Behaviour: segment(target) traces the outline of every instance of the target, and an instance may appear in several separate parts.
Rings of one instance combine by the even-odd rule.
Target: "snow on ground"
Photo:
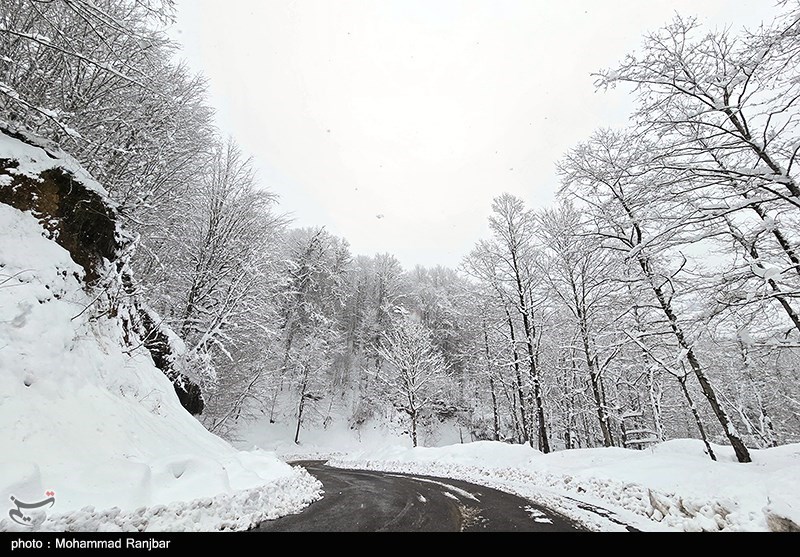
[[[335,466],[411,473],[461,479],[515,493],[560,512],[596,530],[625,530],[625,524],[645,531],[674,530],[768,530],[767,515],[782,516],[800,524],[800,443],[771,449],[752,451],[754,463],[745,465],[738,464],[730,447],[714,446],[720,462],[712,462],[704,452],[702,442],[695,440],[673,440],[642,451],[608,448],[561,451],[545,455],[527,446],[483,441],[445,446],[410,448],[410,441],[401,428],[377,422],[352,430],[343,419],[334,419],[328,427],[309,425],[301,430],[300,445],[294,444],[294,424],[257,421],[244,425],[238,432],[238,446],[273,451],[285,460],[325,459]],[[458,443],[458,430],[454,430],[426,440],[426,444]]]
[[[666,442],[642,451],[613,448],[581,449],[561,451],[545,455],[527,446],[486,441],[441,447],[411,449],[398,447],[363,451],[333,458],[329,463],[334,466],[429,475],[460,479],[515,493],[560,512],[596,530],[622,530],[625,524],[641,530],[730,531],[763,531],[778,529],[786,518],[800,525],[800,443],[752,452],[753,464],[738,464],[730,447],[713,446],[720,461],[714,463],[705,455],[701,441],[684,439]]]
[[[237,439],[234,445],[241,448],[250,449],[254,447],[274,452],[286,461],[303,460],[322,460],[355,452],[367,450],[372,451],[392,447],[412,445],[404,423],[391,423],[387,420],[371,420],[356,429],[349,426],[346,417],[333,414],[327,426],[311,423],[303,426],[300,433],[299,444],[294,443],[296,424],[289,419],[281,423],[269,423],[266,419],[243,422],[234,435]],[[459,433],[457,428],[447,424],[443,424],[436,432],[423,431],[419,432],[420,438],[429,446],[445,445],[459,442]]]
[[[55,505],[25,512],[35,526],[45,530],[175,530],[244,529],[261,520],[295,512],[320,497],[321,484],[300,468],[292,468],[267,451],[239,451],[211,433],[181,407],[171,383],[155,366],[143,346],[125,352],[118,320],[84,311],[94,296],[83,289],[82,270],[70,257],[68,252],[52,241],[34,217],[0,203],[0,424],[0,501],[9,507],[0,509],[0,530],[28,529],[11,521],[8,512],[15,508],[10,496],[31,504],[46,499],[46,492],[55,492]],[[16,140],[6,138],[0,147]],[[24,154],[37,153],[33,147]]]

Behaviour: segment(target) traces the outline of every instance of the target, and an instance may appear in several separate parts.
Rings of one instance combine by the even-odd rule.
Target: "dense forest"
[[[597,88],[626,87],[636,102],[628,128],[598,130],[556,161],[561,181],[557,202],[549,208],[505,193],[486,208],[490,235],[476,243],[458,268],[403,268],[392,254],[359,255],[324,228],[294,228],[267,184],[259,182],[252,160],[216,126],[204,78],[189,71],[166,32],[175,14],[171,0],[1,0],[0,9],[0,125],[50,139],[75,157],[107,188],[128,228],[138,235],[133,263],[134,290],[186,344],[185,373],[201,386],[206,407],[197,417],[211,432],[232,437],[242,421],[263,420],[296,424],[296,441],[302,440],[303,427],[345,419],[353,430],[373,421],[401,423],[415,445],[439,427],[459,427],[464,440],[489,439],[528,444],[543,451],[604,446],[641,448],[669,438],[703,438],[713,459],[712,442],[732,445],[740,462],[750,461],[749,449],[800,441],[800,73],[800,4],[783,1],[773,22],[755,23],[748,30],[710,29],[683,15],[645,36],[640,48],[596,77]]]

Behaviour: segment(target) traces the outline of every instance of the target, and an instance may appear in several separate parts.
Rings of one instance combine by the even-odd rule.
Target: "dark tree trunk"
[[[409,414],[411,423],[411,427],[412,447],[418,447],[417,432],[417,412],[412,410]]]
[[[515,330],[510,313],[506,307],[507,323],[509,327],[512,349],[513,365],[515,373],[516,383],[518,394],[519,409],[520,410],[522,437],[524,442],[531,442],[530,440],[527,416],[524,404],[525,400],[525,396],[518,355],[516,344]]]
[[[495,441],[499,440],[500,435],[498,410],[496,394],[494,381],[492,373],[490,352],[488,338],[488,333],[485,319],[482,323],[483,327],[484,344],[486,363],[486,372],[489,378],[489,383],[492,403],[493,419],[493,437]]]
[[[738,461],[742,463],[751,462],[751,458],[748,450],[717,398],[716,393],[704,370],[687,340],[671,307],[671,303],[661,288],[655,283],[655,279],[647,261],[639,257],[640,266],[650,282],[651,287],[667,319],[680,348],[685,351],[687,360],[699,383],[703,393],[735,452]]]
[[[299,435],[301,427],[304,408],[305,404],[308,381],[309,368],[307,364],[304,367],[304,374],[301,386],[300,398],[298,410],[298,415],[296,428],[296,432],[294,440],[295,444],[299,444]]]
[[[578,321],[584,356],[590,378],[590,384],[595,404],[595,410],[603,437],[604,447],[613,447],[613,440],[607,410],[602,392],[601,380],[596,358],[591,348],[591,342],[589,336],[589,326],[587,314],[585,307],[585,298],[580,297],[575,280],[570,275],[570,283],[575,311]]]
[[[716,461],[717,460],[709,441],[699,414],[695,405],[686,386],[686,375],[678,379],[679,384],[686,399],[702,439],[706,447],[708,454],[712,460]]]
[[[614,445],[611,430],[609,426],[608,416],[601,391],[600,378],[593,368],[590,368],[590,382],[592,389],[598,420],[603,438],[603,443],[605,447],[610,447]]]
[[[800,259],[794,250],[790,242],[779,228],[772,226],[772,233],[778,243],[793,265],[796,273],[800,276]],[[759,203],[754,203],[752,207],[762,220],[766,221],[768,216],[766,212]]]
[[[773,279],[769,278],[767,282],[776,299],[792,322],[795,328],[800,332],[800,318],[788,301],[787,296]],[[759,268],[765,269],[759,261],[759,253],[754,241],[748,242],[740,232],[735,228],[731,222],[726,219],[728,227],[733,238],[746,250],[747,250]],[[798,272],[800,274],[800,267],[795,254],[789,246],[783,247],[786,240],[780,231],[775,230],[776,236]],[[767,217],[760,208],[756,212],[763,218]]]
[[[549,441],[547,435],[539,373],[536,362],[536,357],[533,340],[535,336],[535,331],[530,319],[525,301],[525,293],[515,254],[512,253],[512,260],[516,279],[519,307],[519,311],[522,317],[529,362],[532,387],[532,393],[536,415],[536,421],[539,440],[539,449],[545,453],[550,453]],[[532,434],[528,436],[529,443],[533,446]],[[534,422],[532,416],[530,421]],[[535,411],[531,407],[531,412]]]
[[[276,388],[272,398],[270,412],[269,422],[274,424],[274,415],[279,391],[283,391],[283,382],[285,378],[288,367],[289,360],[295,329],[294,325],[289,323],[288,317],[285,327],[291,327],[288,329],[282,364],[280,369],[279,382],[278,388]]]
[[[500,439],[500,435],[499,418],[497,401],[494,382],[493,378],[490,377],[489,381],[490,385],[491,397],[492,401],[493,421],[493,437],[496,442]]]

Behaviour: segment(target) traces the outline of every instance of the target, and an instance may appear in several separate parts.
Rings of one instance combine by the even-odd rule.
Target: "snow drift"
[[[117,224],[101,239],[85,224],[72,231],[65,228],[65,197],[49,197],[44,185],[53,173],[67,180],[68,191],[81,190],[103,210],[94,210],[98,219],[111,219],[115,212],[104,191],[70,158],[50,146],[36,144],[23,137],[0,132],[0,224],[0,421],[0,447],[0,501],[6,501],[9,509],[1,509],[0,530],[35,528],[50,530],[174,530],[245,529],[261,520],[296,512],[320,496],[320,484],[302,469],[289,467],[270,453],[259,451],[241,452],[207,431],[181,405],[172,382],[155,364],[141,332],[131,325],[132,316],[120,273],[125,265],[120,249],[133,244]],[[12,496],[23,502],[38,502],[53,492],[55,504],[26,513],[30,522],[19,525],[9,518]],[[7,203],[23,182],[31,189],[21,210]],[[75,242],[93,245],[92,249],[75,249]]]

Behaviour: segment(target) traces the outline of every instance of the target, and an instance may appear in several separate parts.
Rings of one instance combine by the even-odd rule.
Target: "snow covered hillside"
[[[683,439],[669,441],[641,451],[616,448],[575,449],[544,454],[527,446],[487,441],[432,448],[387,448],[356,453],[334,459],[328,463],[340,467],[433,475],[466,480],[518,494],[566,514],[594,529],[605,531],[624,528],[623,524],[643,530],[728,531],[780,531],[797,529],[800,519],[800,443],[753,451],[753,462],[746,465],[738,464],[731,447],[713,446],[720,461],[712,462],[704,452],[702,441]]]
[[[320,496],[320,484],[302,469],[289,467],[268,452],[240,452],[208,431],[182,407],[172,383],[156,365],[141,338],[132,338],[118,313],[96,302],[104,296],[101,288],[87,285],[87,266],[78,264],[57,241],[42,212],[24,212],[0,202],[0,424],[0,447],[0,499],[13,509],[11,498],[30,503],[41,501],[52,491],[55,504],[25,514],[32,521],[20,526],[9,519],[7,509],[1,509],[0,531],[35,527],[44,530],[184,530],[245,529],[262,520],[296,512]],[[42,175],[54,171],[70,177],[71,187],[83,188],[105,198],[105,192],[64,155],[3,134],[0,138],[0,189],[17,187],[22,179],[43,182]],[[112,271],[116,266],[100,262]]]

